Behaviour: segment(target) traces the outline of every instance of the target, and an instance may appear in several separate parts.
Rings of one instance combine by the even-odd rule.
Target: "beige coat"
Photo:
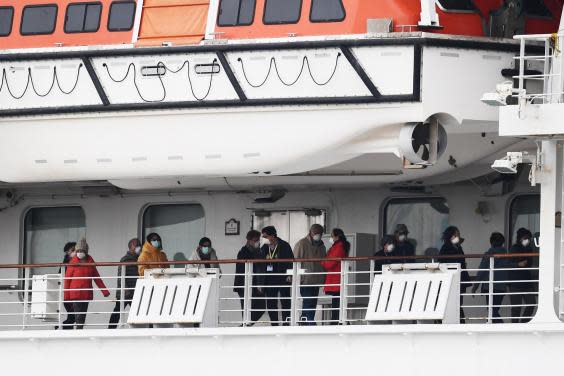
[[[322,241],[318,244],[314,244],[309,236],[309,235],[297,242],[294,248],[294,255],[296,259],[323,259],[326,255],[326,248]],[[301,279],[301,285],[320,285],[324,284],[325,278],[324,274],[311,274],[309,275],[303,275]],[[324,269],[319,262],[302,262],[301,268],[305,269],[306,273],[323,273]]]

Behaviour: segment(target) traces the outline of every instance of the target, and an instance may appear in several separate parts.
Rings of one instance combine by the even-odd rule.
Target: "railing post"
[[[545,39],[545,46],[543,76],[544,74],[543,81],[543,104],[552,102],[552,98],[548,100],[548,85],[550,74],[550,59],[551,61],[550,52],[550,38]]]
[[[300,278],[299,271],[301,268],[301,262],[294,262],[292,270],[292,276],[291,299],[290,325],[295,326],[297,322],[298,314],[298,298],[299,294]]]
[[[492,308],[493,303],[494,283],[493,284],[494,278],[494,270],[495,260],[493,256],[492,255],[489,259],[489,269],[488,292],[488,312],[487,323],[492,324],[493,306]]]
[[[63,296],[64,280],[63,276],[66,274],[66,267],[62,267],[61,272],[59,276],[58,303],[58,329],[62,331],[62,311],[64,295]]]
[[[342,325],[346,325],[347,319],[347,306],[348,298],[347,300],[348,292],[347,294],[348,278],[349,274],[348,273],[349,262],[345,260],[341,260],[341,279],[340,288],[339,323]]]
[[[520,100],[523,94],[524,84],[525,62],[525,38],[521,38],[520,43],[519,69],[519,94]]]
[[[120,270],[120,299],[119,301],[120,307],[118,327],[122,328],[123,324],[123,313],[125,310],[125,304],[124,300],[125,294],[125,288],[126,276],[125,274],[126,268],[122,265],[119,266]]]
[[[370,260],[370,282],[369,291],[370,291],[373,285],[374,278],[375,274],[375,260]]]
[[[243,321],[243,326],[247,326],[251,320],[250,307],[251,298],[252,294],[252,281],[251,272],[253,264],[249,262],[245,262],[244,283],[243,309],[243,313],[242,317]]]
[[[30,268],[24,268],[24,284],[23,305],[22,330],[26,330],[27,320],[28,311],[29,291],[29,284],[30,272]]]

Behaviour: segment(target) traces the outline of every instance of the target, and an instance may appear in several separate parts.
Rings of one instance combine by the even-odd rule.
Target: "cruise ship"
[[[5,372],[98,375],[118,372],[277,375],[317,373],[380,372],[392,375],[529,375],[534,372],[558,372],[564,341],[564,266],[561,233],[564,101],[562,0],[0,0],[0,360]],[[277,253],[287,242],[294,252],[283,257]],[[321,252],[321,257],[303,252],[304,244]],[[346,242],[346,253],[334,253]]]

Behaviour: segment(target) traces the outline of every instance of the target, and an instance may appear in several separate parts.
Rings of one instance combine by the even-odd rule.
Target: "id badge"
[[[268,264],[266,270],[268,272],[273,272],[274,268],[272,264]]]

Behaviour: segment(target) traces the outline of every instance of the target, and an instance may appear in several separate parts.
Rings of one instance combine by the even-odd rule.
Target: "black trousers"
[[[499,312],[501,307],[499,307],[502,303],[504,296],[505,295],[493,295],[492,304],[492,323],[503,323],[503,321],[500,317],[500,313]],[[486,296],[486,300],[489,306],[489,296]],[[501,291],[494,291],[495,293],[499,293]]]
[[[75,312],[76,324],[76,329],[83,329],[83,328],[86,318],[89,302],[73,302],[73,311]]]
[[[269,317],[271,321],[271,325],[274,326],[278,325],[279,318],[278,309],[278,302],[280,299],[280,304],[282,308],[282,320],[284,323],[284,325],[289,325],[288,320],[290,316],[291,303],[290,299],[291,291],[290,287],[265,287],[266,303]]]
[[[513,283],[508,285],[511,293],[528,293],[526,294],[510,294],[510,301],[511,305],[520,305],[524,304],[528,305],[532,305],[536,304],[537,296],[536,294],[530,294],[533,292],[537,292],[535,288],[527,284]],[[520,306],[511,308],[512,323],[522,323],[529,322],[535,311],[536,306],[531,306],[523,307]]]
[[[331,325],[335,325],[339,324],[340,302],[340,292],[327,292],[327,294],[332,296],[331,313]]]
[[[67,318],[63,321],[62,326],[63,329],[73,329],[76,321],[76,317],[75,316],[73,307],[73,303],[68,302],[64,302],[63,304],[65,309],[67,313]]]
[[[251,310],[250,317],[252,322],[256,322],[261,318],[264,313],[266,306],[264,295],[259,293],[256,289],[253,289],[252,298],[250,302],[251,304],[250,308]],[[238,292],[240,299],[241,310],[244,310],[244,292]]]
[[[108,329],[116,329],[120,318],[120,312],[121,308],[120,301],[118,300],[115,305],[113,312],[110,318]],[[131,305],[131,300],[124,300],[124,309]]]

